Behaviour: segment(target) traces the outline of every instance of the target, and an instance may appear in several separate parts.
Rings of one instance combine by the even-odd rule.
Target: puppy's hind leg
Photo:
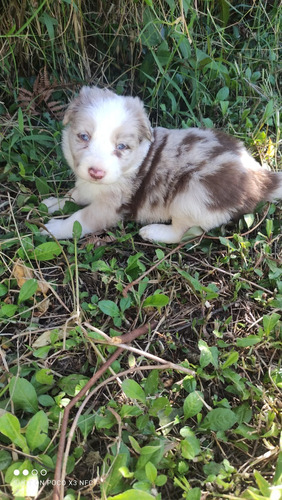
[[[173,218],[171,224],[152,224],[142,227],[139,232],[140,236],[145,240],[154,241],[171,244],[180,242],[183,235],[193,224],[189,224],[189,220],[185,219],[177,219]]]

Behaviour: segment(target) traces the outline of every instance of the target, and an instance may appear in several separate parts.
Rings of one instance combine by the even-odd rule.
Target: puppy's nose
[[[90,167],[88,170],[88,172],[91,178],[97,180],[101,179],[105,176],[106,172],[104,170],[93,167]]]

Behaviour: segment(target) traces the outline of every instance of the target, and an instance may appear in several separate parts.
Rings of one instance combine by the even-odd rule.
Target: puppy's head
[[[78,96],[71,102],[65,114],[63,122],[66,127],[63,133],[63,149],[65,157],[77,176],[89,182],[104,184],[110,184],[115,182],[123,176],[127,176],[136,171],[147,154],[152,137],[152,129],[144,109],[143,104],[139,98],[119,96],[108,90],[102,90],[97,88],[83,87]]]

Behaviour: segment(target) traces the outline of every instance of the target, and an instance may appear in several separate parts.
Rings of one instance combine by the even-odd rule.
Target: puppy
[[[198,226],[207,231],[245,213],[250,213],[261,200],[272,201],[282,197],[282,172],[275,173],[262,168],[251,156],[240,141],[217,130],[191,128],[178,130],[170,130],[159,127],[152,129],[140,98],[118,96],[110,91],[96,88],[82,87],[78,97],[71,102],[64,116],[63,151],[66,159],[76,176],[75,188],[62,201],[51,197],[45,201],[50,213],[62,207],[68,198],[85,207],[64,220],[56,218],[51,219],[45,227],[57,238],[72,238],[73,222],[80,221],[83,235],[115,226],[121,219],[133,219],[142,224],[148,224],[141,228],[140,235],[146,240],[177,244],[190,227]]]

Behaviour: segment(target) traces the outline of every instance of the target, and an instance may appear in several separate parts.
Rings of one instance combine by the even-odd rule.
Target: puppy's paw
[[[178,243],[180,240],[184,231],[182,230],[178,230],[171,225],[161,224],[150,224],[140,229],[139,233],[142,238],[146,240],[154,242],[169,243]]]
[[[69,237],[66,233],[66,221],[62,219],[58,219],[52,218],[46,225],[45,223],[46,230],[41,228],[40,232],[41,234],[50,236],[50,232],[55,238],[59,239],[63,238],[67,238]]]
[[[42,201],[47,206],[48,210],[48,212],[52,214],[53,213],[58,210],[62,209],[65,203],[65,200],[60,200],[55,197],[50,197]]]
[[[153,226],[155,225],[148,225],[143,227],[139,230],[139,234],[144,240],[151,241],[155,241],[157,240],[156,236],[156,232]]]

